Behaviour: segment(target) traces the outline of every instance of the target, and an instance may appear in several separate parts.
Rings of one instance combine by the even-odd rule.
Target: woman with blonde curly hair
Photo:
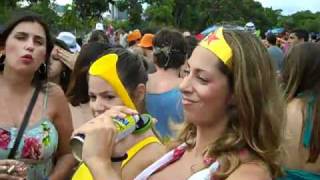
[[[200,42],[199,46],[195,48],[189,60],[186,74],[180,86],[183,96],[182,100],[186,121],[178,139],[174,144],[180,144],[140,173],[135,179],[139,180],[146,179],[224,179],[230,180],[241,179],[259,180],[264,179],[274,179],[282,174],[279,161],[282,123],[284,118],[283,102],[275,75],[273,66],[266,50],[258,39],[249,33],[230,30],[219,28],[216,32],[212,33]],[[93,119],[91,123],[75,131],[87,134],[83,151],[83,159],[87,164],[97,180],[108,178],[120,180],[118,164],[111,161],[110,157],[119,154],[119,146],[124,144],[114,145],[115,128],[111,120],[112,113],[107,112],[99,118]],[[98,136],[100,140],[98,144],[94,141]],[[129,110],[123,110],[118,114],[129,112]],[[94,159],[99,161],[90,161]],[[94,144],[94,148],[90,148]]]

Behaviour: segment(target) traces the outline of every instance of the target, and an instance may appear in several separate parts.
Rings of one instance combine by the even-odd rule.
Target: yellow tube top
[[[122,168],[141,150],[146,146],[152,143],[161,143],[158,138],[154,136],[149,136],[151,137],[148,137],[139,142],[129,149],[128,154],[128,158],[122,162],[121,167]],[[89,170],[85,164],[83,162],[78,168],[72,178],[72,180],[93,180],[93,178]]]

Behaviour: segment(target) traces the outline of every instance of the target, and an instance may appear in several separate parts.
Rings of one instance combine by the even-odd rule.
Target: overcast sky
[[[265,7],[271,7],[274,9],[280,9],[284,10],[282,12],[283,15],[287,15],[292,14],[298,11],[307,10],[314,12],[320,11],[320,0],[254,0],[261,2],[261,4]],[[58,4],[63,5],[67,4],[72,2],[72,0],[55,0]]]
[[[307,10],[314,12],[320,11],[320,0],[254,0],[261,2],[261,4],[265,7],[271,7],[274,9],[280,9],[284,10],[282,12],[283,15],[287,15],[292,14],[298,11]]]

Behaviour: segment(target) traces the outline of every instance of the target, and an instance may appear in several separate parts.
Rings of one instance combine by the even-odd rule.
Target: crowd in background
[[[266,33],[263,38],[257,37],[249,29],[237,30],[228,28],[215,30],[207,36],[200,36],[170,28],[160,29],[156,32],[134,29],[128,32],[99,23],[84,37],[77,37],[70,32],[61,32],[55,36],[50,33],[50,29],[39,16],[32,14],[19,17],[10,22],[1,33],[0,48],[0,179],[60,179],[99,179],[103,173],[109,174],[104,178],[119,179],[170,179],[203,178],[207,176],[217,179],[316,179],[320,178],[320,42],[318,37],[302,29],[298,29],[280,34]],[[106,133],[111,126],[105,119],[135,113],[142,114],[149,114],[153,117],[152,128],[142,134],[130,136],[120,144],[101,136],[115,137]],[[73,131],[94,134],[96,144],[86,144],[83,156],[84,163],[77,162],[72,155],[69,143]],[[31,98],[35,94],[36,89],[40,89],[20,143],[13,157],[9,157],[13,148]],[[97,162],[119,155],[128,150],[128,160],[119,168],[117,159],[105,170],[97,168]],[[112,151],[106,157],[97,155],[99,150],[104,151],[103,147],[111,147],[116,143],[124,148],[119,153]],[[116,74],[112,75],[113,65],[106,61],[115,61]],[[164,163],[164,158],[171,154],[172,158]],[[98,70],[104,63],[106,71]],[[89,147],[101,147],[96,152]],[[114,79],[119,79],[119,83],[112,84]],[[216,169],[212,170],[213,165],[218,165]]]

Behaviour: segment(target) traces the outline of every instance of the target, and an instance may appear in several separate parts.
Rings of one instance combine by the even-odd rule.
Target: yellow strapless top
[[[128,158],[122,162],[121,167],[122,169],[138,152],[146,146],[152,143],[161,143],[158,138],[154,136],[149,136],[151,137],[148,137],[139,142],[129,149],[128,154]],[[74,175],[73,174],[72,180],[93,180],[93,178],[90,171],[84,163],[82,163],[78,168]]]

